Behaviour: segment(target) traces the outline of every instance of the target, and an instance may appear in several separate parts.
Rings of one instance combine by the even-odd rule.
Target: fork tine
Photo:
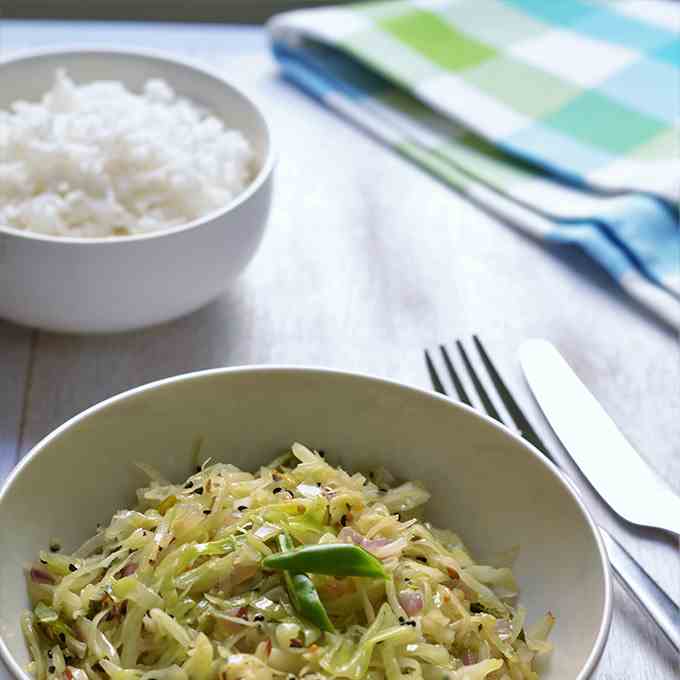
[[[461,341],[457,339],[456,344],[463,361],[485,410],[489,416],[502,423],[502,419],[490,398],[471,363]]]
[[[515,425],[525,438],[550,459],[555,461],[534,429],[531,425],[493,364],[481,341],[477,335],[473,335],[473,341],[490,378]]]
[[[426,349],[424,352],[425,356],[425,360],[427,368],[434,390],[439,393],[446,395],[447,393],[441,381],[433,363],[430,356],[428,351]]]
[[[461,380],[460,379],[458,374],[444,345],[440,345],[440,351],[450,377],[453,383],[459,400],[468,405],[474,406],[469,398]]]

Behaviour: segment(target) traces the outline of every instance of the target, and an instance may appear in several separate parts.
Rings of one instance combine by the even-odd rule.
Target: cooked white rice
[[[178,97],[163,80],[148,80],[141,95],[131,93],[120,82],[100,81],[76,86],[64,71],[57,71],[53,87],[39,103],[15,102],[11,111],[0,111],[0,225],[57,236],[102,237],[152,232],[187,223],[227,204],[250,184],[256,169],[253,148],[240,131],[225,128],[224,122],[190,101]]]

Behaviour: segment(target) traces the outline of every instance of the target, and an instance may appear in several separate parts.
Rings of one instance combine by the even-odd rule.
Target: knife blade
[[[609,416],[555,348],[547,340],[531,339],[522,344],[519,351],[520,362],[527,381],[543,413],[567,451],[590,483],[614,511],[631,523],[664,529],[680,535],[680,499],[640,456],[626,439]]]

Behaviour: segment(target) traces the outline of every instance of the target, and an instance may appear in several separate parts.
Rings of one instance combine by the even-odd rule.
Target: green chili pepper
[[[354,576],[363,577],[386,578],[386,573],[381,562],[367,551],[355,545],[347,544],[324,544],[305,546],[266,557],[262,562],[263,569],[280,570],[338,576]]]
[[[321,601],[313,583],[307,575],[302,573],[292,573],[288,571],[284,571],[283,575],[285,583],[294,607],[301,616],[319,628],[324,631],[331,632],[335,630]],[[284,534],[278,534],[278,544],[282,551],[290,551],[292,547],[290,539]]]

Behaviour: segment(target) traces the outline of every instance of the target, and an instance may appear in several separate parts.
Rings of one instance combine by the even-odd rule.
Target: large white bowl
[[[0,492],[0,654],[18,680],[29,680],[24,670],[28,657],[19,625],[20,614],[28,605],[23,567],[57,536],[69,550],[94,533],[97,522],[106,522],[117,508],[129,507],[143,478],[132,463],[143,460],[160,469],[169,479],[182,480],[192,472],[191,447],[197,435],[204,437],[202,455],[254,470],[296,439],[326,450],[330,460],[354,470],[382,464],[404,479],[423,479],[433,494],[427,516],[436,524],[457,529],[475,555],[482,557],[520,545],[521,551],[515,568],[530,618],[535,619],[551,609],[558,618],[552,637],[556,647],[542,680],[584,680],[590,676],[602,652],[611,619],[611,585],[605,554],[597,531],[584,506],[551,465],[527,443],[493,421],[443,397],[374,378],[317,369],[251,367],[214,370],[180,376],[134,389],[93,407],[63,425],[33,448]]]
[[[212,110],[232,127],[242,130],[254,146],[260,170],[252,184],[230,204],[198,220],[168,230],[148,234],[108,238],[59,238],[14,229],[0,224],[0,317],[25,325],[64,332],[106,332],[128,330],[167,321],[193,311],[218,296],[234,280],[252,258],[262,238],[269,212],[272,186],[273,154],[268,124],[251,99],[217,75],[191,63],[157,53],[88,47],[84,49],[52,49],[22,54],[0,61],[0,109],[7,109],[16,99],[37,100],[51,87],[56,68],[65,68],[77,83],[109,78],[123,82],[128,88],[138,92],[148,78],[163,78],[180,94]]]

